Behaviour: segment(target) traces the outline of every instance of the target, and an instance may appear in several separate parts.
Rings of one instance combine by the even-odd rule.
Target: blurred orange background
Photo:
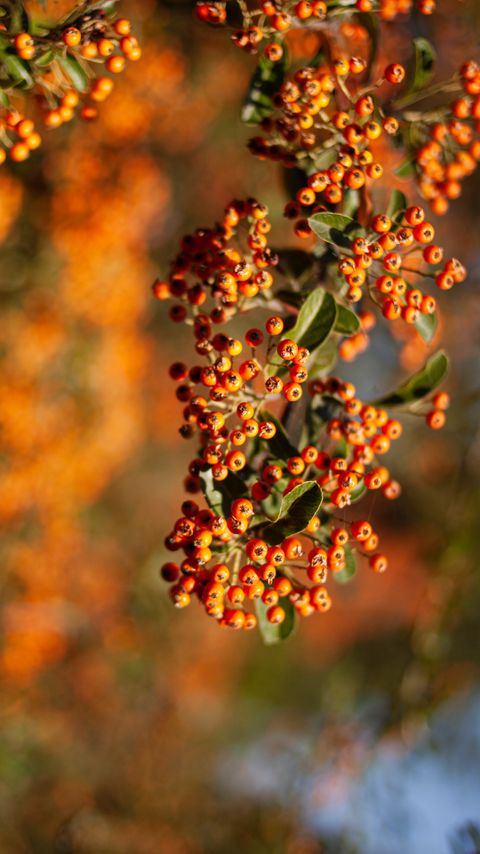
[[[185,230],[214,222],[230,197],[254,194],[270,206],[280,241],[287,234],[280,218],[285,196],[281,176],[272,165],[256,162],[244,148],[250,132],[238,120],[239,109],[253,62],[229,45],[227,37],[195,22],[190,1],[122,3],[142,41],[143,58],[123,75],[94,125],[77,123],[48,134],[41,151],[26,164],[3,169],[0,175],[1,421],[0,496],[3,613],[0,670],[3,697],[0,742],[0,851],[9,854],[65,852],[100,854],[195,854],[199,852],[305,854],[324,851],[394,854],[393,849],[336,841],[305,818],[304,808],[314,794],[320,813],[336,787],[301,789],[311,769],[342,765],[342,780],[357,779],[386,739],[407,752],[444,700],[474,691],[478,680],[478,469],[480,461],[478,359],[480,332],[478,231],[480,178],[474,177],[439,229],[443,243],[470,266],[469,284],[445,298],[441,336],[454,361],[449,389],[455,402],[446,432],[431,437],[420,422],[409,427],[391,467],[405,488],[394,508],[375,504],[392,566],[382,578],[361,571],[352,585],[337,589],[333,611],[311,620],[282,648],[262,648],[260,638],[221,632],[197,610],[173,611],[158,576],[164,535],[178,505],[189,449],[177,433],[177,403],[166,371],[183,340],[151,297],[150,284],[163,271]],[[415,19],[386,27],[387,43],[403,49],[418,26],[440,46],[439,77],[445,76],[473,51],[480,28],[478,4],[439,0],[439,15],[425,23]],[[274,756],[308,746],[308,763],[290,765],[291,791],[252,795],[245,784],[242,751],[267,739]],[[370,353],[341,371],[375,387],[395,380],[395,351],[407,373],[424,362],[426,350],[411,338],[394,342],[381,331]],[[358,717],[373,699],[382,701],[367,720],[374,737],[359,749]],[[59,13],[72,4],[50,2],[46,14]]]

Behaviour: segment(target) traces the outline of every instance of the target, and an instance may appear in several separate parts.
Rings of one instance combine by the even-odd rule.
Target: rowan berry
[[[386,556],[381,554],[375,554],[369,559],[369,563],[372,569],[377,573],[381,573],[385,571],[388,566],[388,562]]]
[[[106,63],[106,69],[112,73],[120,73],[124,70],[125,66],[125,59],[121,56],[114,55],[116,56],[110,56]]]
[[[62,34],[62,38],[64,43],[69,47],[76,47],[81,43],[82,37],[80,30],[72,26],[65,29]]]
[[[369,522],[364,520],[352,522],[351,531],[352,535],[357,541],[361,542],[367,540],[372,533],[372,528]]]
[[[285,611],[282,607],[278,606],[273,606],[267,609],[267,618],[270,623],[275,624],[280,624],[284,622],[286,615]]]
[[[12,160],[16,162],[20,162],[24,161],[28,158],[30,154],[30,150],[26,142],[16,142],[10,149],[9,153]]]
[[[445,412],[439,409],[433,409],[426,417],[426,422],[429,427],[436,430],[440,429],[445,425],[446,419]]]
[[[404,81],[405,75],[405,68],[401,65],[397,63],[393,63],[385,68],[384,75],[387,81],[392,84],[397,85]]]
[[[272,62],[278,62],[282,57],[284,53],[282,46],[277,43],[273,42],[268,44],[265,48],[265,54],[268,59]]]

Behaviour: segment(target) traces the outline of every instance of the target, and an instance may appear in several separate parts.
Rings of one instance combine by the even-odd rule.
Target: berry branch
[[[268,644],[284,638],[293,630],[296,619],[331,609],[331,578],[346,582],[363,558],[374,572],[384,572],[388,562],[371,522],[353,508],[372,491],[380,491],[387,500],[397,499],[402,489],[382,460],[404,429],[394,410],[424,418],[432,430],[444,425],[450,397],[438,388],[448,372],[448,358],[442,350],[432,354],[423,368],[390,393],[374,400],[361,400],[354,385],[332,373],[337,357],[349,361],[365,350],[378,315],[392,323],[404,323],[429,344],[437,330],[437,305],[432,290],[447,291],[466,279],[466,269],[457,258],[445,258],[423,206],[393,188],[382,163],[390,144],[406,152],[408,171],[403,165],[396,174],[413,177],[435,214],[446,213],[449,200],[458,197],[461,179],[472,172],[480,155],[478,104],[480,72],[475,62],[467,62],[447,85],[431,85],[436,53],[426,39],[414,39],[410,61],[379,67],[383,23],[411,10],[412,2],[269,2],[198,2],[200,20],[233,30],[232,43],[252,54],[262,50],[242,111],[243,121],[258,128],[247,147],[260,160],[271,160],[283,167],[290,196],[283,213],[306,248],[279,250],[270,245],[272,227],[266,206],[254,198],[229,202],[220,223],[184,236],[167,278],[154,282],[155,297],[171,301],[170,321],[187,324],[192,333],[192,362],[178,361],[169,368],[183,412],[180,434],[198,445],[184,484],[188,497],[166,540],[166,549],[182,556],[161,568],[175,606],[184,608],[196,597],[219,625],[239,629],[259,628]],[[307,61],[300,62],[297,41],[307,32],[316,34]],[[418,115],[410,108],[424,99],[443,99]],[[434,11],[434,2],[420,0],[417,10],[428,15]],[[253,319],[246,333],[236,332],[244,314]],[[452,90],[461,93],[453,103],[442,103]]]
[[[91,1],[76,6],[65,18],[49,28],[29,18],[23,5],[15,2],[0,7],[0,164],[9,156],[15,162],[25,161],[42,143],[42,137],[35,127],[39,122],[49,129],[54,129],[73,119],[77,108],[81,117],[90,122],[98,115],[97,105],[108,97],[114,87],[113,76],[125,70],[126,60],[137,61],[141,56],[141,49],[136,38],[131,32],[131,23],[127,18],[114,18],[114,4],[110,2],[95,2]]]

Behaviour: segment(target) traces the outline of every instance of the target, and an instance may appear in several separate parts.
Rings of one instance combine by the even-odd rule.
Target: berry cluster
[[[285,53],[281,42],[291,30],[329,20],[335,21],[335,13],[338,13],[338,4],[327,0],[257,0],[252,9],[242,0],[232,0],[231,6],[236,5],[242,19],[242,27],[233,32],[232,39],[234,44],[249,53],[256,54],[261,46],[264,54],[271,62],[279,61]],[[410,12],[413,8],[413,0],[353,0],[340,10],[343,15],[356,12],[377,13],[382,20],[394,20],[398,15]],[[196,12],[201,21],[215,25],[224,25],[228,23],[228,12],[226,0],[217,0],[213,3],[206,0],[197,0]],[[421,14],[430,15],[435,11],[435,0],[417,0],[416,8]]]
[[[192,328],[196,352],[204,364],[175,362],[170,367],[170,377],[177,382],[177,399],[185,405],[180,433],[185,439],[198,435],[200,449],[191,461],[184,485],[188,494],[204,493],[209,506],[202,508],[192,498],[187,500],[166,541],[166,550],[184,552],[180,563],[167,562],[162,568],[162,577],[171,584],[171,598],[178,608],[186,607],[194,595],[221,625],[239,629],[255,628],[259,614],[270,625],[281,625],[291,609],[302,617],[331,608],[331,596],[327,589],[329,573],[344,572],[357,553],[366,556],[373,571],[385,571],[387,558],[378,551],[379,538],[366,520],[347,521],[338,517],[371,491],[380,490],[387,499],[396,499],[402,490],[381,460],[402,433],[401,421],[390,416],[386,408],[361,401],[353,384],[317,370],[310,350],[299,343],[295,316],[285,306],[282,314],[269,315],[262,327],[248,328],[242,339],[216,331],[215,326],[232,320],[235,313],[268,308],[268,301],[258,288],[246,294],[240,289],[256,276],[256,236],[269,230],[268,209],[254,199],[231,202],[216,229],[203,229],[185,238],[167,281],[157,280],[152,287],[157,298],[177,300],[170,312],[172,322],[184,321]],[[307,440],[293,447],[280,420],[266,409],[270,401],[283,401],[285,407],[299,400],[306,387],[309,416],[320,420]],[[443,394],[434,397],[426,419],[433,428],[440,427],[449,398]],[[375,322],[372,312],[362,311],[363,330],[369,330]],[[306,493],[312,492],[313,502],[305,516],[299,509]],[[243,227],[247,246],[241,249],[239,232]],[[371,225],[375,233],[381,218],[376,217]],[[206,299],[213,300],[213,307],[206,313]],[[278,304],[278,289],[269,297]],[[229,288],[222,288],[227,272]]]
[[[352,548],[366,556],[374,572],[383,572],[387,567],[387,557],[375,551],[378,545],[378,537],[367,520],[359,520],[344,526],[332,524],[323,527],[319,516],[313,517],[308,528],[299,536],[287,537],[274,547],[260,537],[249,538],[244,551],[230,542],[237,539],[229,530],[237,524],[245,528],[254,511],[249,499],[239,499],[233,503],[228,520],[210,510],[201,510],[196,502],[189,500],[182,504],[183,516],[176,521],[168,546],[173,551],[181,549],[186,556],[180,564],[169,561],[162,566],[161,575],[170,585],[170,595],[177,608],[188,607],[193,594],[202,603],[208,615],[218,620],[220,626],[248,630],[257,627],[257,617],[251,606],[257,600],[264,606],[266,622],[274,625],[283,624],[291,607],[301,617],[328,611],[333,603],[326,585],[330,575],[345,569],[348,554]],[[224,561],[213,563],[213,550],[219,545],[227,549],[227,561],[233,554],[236,558],[233,567]]]
[[[425,220],[425,213],[422,207],[413,206],[398,214],[396,222],[386,214],[379,214],[372,217],[369,229],[351,241],[351,255],[342,254],[339,260],[338,268],[348,287],[345,298],[354,303],[363,299],[365,288],[375,303],[380,304],[384,317],[391,321],[400,317],[408,323],[415,324],[420,314],[430,315],[436,310],[435,298],[425,293],[417,286],[413,286],[409,280],[420,276],[434,280],[439,289],[448,290],[466,278],[466,269],[457,259],[449,259],[443,263],[443,248],[433,243],[435,232],[433,225]],[[424,264],[433,269],[422,270]]]
[[[447,212],[450,201],[459,197],[462,190],[461,182],[475,171],[480,160],[480,78],[480,69],[476,62],[470,60],[462,66],[457,79],[463,90],[461,96],[454,99],[447,108],[432,111],[432,120],[428,122],[424,120],[420,127],[420,133],[425,126],[426,132],[422,143],[416,152],[415,161],[418,172],[418,180],[420,192],[429,202],[434,213],[441,215]]]
[[[96,73],[101,66],[114,75],[123,71],[127,60],[135,61],[141,58],[141,49],[135,36],[131,35],[131,22],[125,18],[112,19],[105,9],[94,9],[87,12],[70,14],[66,21],[49,30],[36,26],[32,27],[32,33],[25,31],[15,33],[10,30],[13,24],[7,15],[0,24],[0,36],[7,46],[1,62],[2,88],[4,93],[3,114],[0,118],[0,162],[4,162],[8,154],[16,162],[25,161],[41,144],[42,140],[33,119],[25,116],[23,109],[17,103],[17,92],[19,87],[33,90],[41,122],[50,130],[72,120],[78,106],[80,115],[85,121],[97,118],[97,104],[107,98],[114,88],[113,78]]]
[[[253,199],[245,201],[234,200],[226,209],[221,223],[212,229],[200,229],[182,239],[179,255],[173,260],[169,281],[157,281],[153,287],[156,298],[174,297],[177,302],[170,312],[170,318],[175,322],[182,322],[187,318],[189,306],[196,310],[202,306],[204,312],[206,300],[210,297],[214,305],[205,321],[208,325],[224,322],[247,301],[269,291],[273,282],[272,268],[278,263],[278,256],[268,246],[267,236],[271,228],[267,208]],[[206,337],[200,327],[202,322],[195,311],[198,339]],[[241,246],[239,225],[246,226],[245,245]]]
[[[191,324],[197,354],[204,362],[190,366],[176,361],[170,368],[170,375],[178,384],[176,398],[185,404],[182,434],[187,439],[200,430],[203,451],[200,459],[191,466],[192,476],[198,464],[211,466],[214,480],[225,480],[229,471],[238,472],[245,467],[246,457],[242,447],[248,439],[271,440],[277,432],[273,421],[256,418],[263,401],[279,397],[293,404],[302,397],[302,384],[309,378],[305,364],[310,356],[308,349],[287,338],[279,338],[284,329],[284,319],[273,314],[266,321],[263,328],[249,328],[242,340],[213,330],[230,319],[237,310],[247,311],[258,297],[271,288],[274,279],[268,268],[279,260],[268,248],[266,237],[270,227],[267,208],[253,199],[245,201],[233,201],[226,209],[222,223],[214,229],[204,229],[183,239],[181,252],[173,261],[169,282],[155,281],[153,292],[159,299],[175,298],[176,303],[170,310],[170,320]],[[246,245],[242,250],[237,228],[244,224],[247,230]],[[214,305],[207,314],[205,303],[209,296]],[[188,276],[193,276],[194,284],[189,285]]]
[[[388,559],[378,550],[379,538],[366,518],[350,518],[355,505],[373,491],[394,500],[402,491],[383,459],[402,432],[402,424],[389,410],[399,405],[437,430],[445,424],[449,395],[436,391],[449,366],[442,350],[430,357],[424,368],[389,395],[372,402],[360,399],[353,384],[330,374],[337,355],[348,363],[367,348],[377,315],[364,304],[368,298],[387,320],[403,319],[412,333],[430,342],[436,330],[436,299],[419,284],[433,282],[442,292],[465,280],[467,271],[456,258],[446,259],[424,210],[395,189],[386,205],[380,179],[384,175],[386,139],[395,135],[398,148],[415,149],[414,120],[404,109],[428,91],[430,49],[415,44],[417,72],[395,61],[383,68],[375,80],[368,51],[340,53],[339,43],[348,38],[344,19],[337,27],[336,16],[376,12],[386,21],[412,9],[412,2],[359,0],[341,5],[325,2],[263,2],[259,4],[240,2],[244,28],[234,33],[233,42],[254,54],[267,41],[244,108],[243,120],[260,126],[260,134],[249,141],[249,150],[262,160],[273,160],[285,168],[289,198],[284,210],[298,238],[309,238],[306,250],[270,250],[267,239],[271,228],[266,207],[253,199],[231,202],[215,229],[202,229],[184,238],[167,281],[156,280],[153,291],[159,299],[175,299],[169,318],[192,327],[196,363],[175,362],[170,368],[185,417],[179,432],[186,438],[197,436],[198,446],[184,483],[186,493],[204,496],[205,506],[189,498],[166,541],[166,550],[182,552],[182,558],[161,568],[176,607],[186,607],[194,596],[222,626],[250,629],[258,625],[267,640],[273,627],[292,625],[294,617],[330,610],[330,579],[353,575],[357,555],[366,557],[373,571],[384,572]],[[417,162],[429,161],[428,179],[439,196],[456,163],[467,165],[465,152],[452,152],[452,139],[475,159],[472,124],[477,128],[478,66],[468,62],[459,75],[465,94],[451,106],[453,118],[446,121],[444,164],[430,146],[441,142],[431,139],[417,154]],[[290,73],[281,43],[285,32],[307,26],[322,33],[310,62],[294,62]],[[197,15],[209,23],[230,24],[227,3],[198,2]],[[245,331],[217,329],[222,324],[241,323],[246,312],[255,312],[255,323]],[[417,7],[430,15],[435,3],[424,0]]]
[[[302,67],[283,83],[272,99],[276,111],[261,122],[263,135],[252,138],[249,143],[250,150],[261,159],[270,159],[281,162],[284,167],[301,167],[309,181],[297,191],[295,200],[286,205],[285,216],[296,220],[308,211],[323,210],[320,201],[330,206],[340,204],[348,190],[360,190],[367,182],[381,179],[384,169],[372,151],[372,146],[385,132],[390,135],[397,134],[399,124],[396,118],[384,114],[376,98],[372,94],[383,82],[395,85],[403,81],[405,74],[403,66],[397,63],[386,67],[382,77],[374,87],[362,87],[358,81],[368,65],[363,58],[338,56],[331,66]],[[303,216],[296,224],[295,231],[298,237],[308,236],[311,232]],[[353,87],[347,86],[353,77]]]

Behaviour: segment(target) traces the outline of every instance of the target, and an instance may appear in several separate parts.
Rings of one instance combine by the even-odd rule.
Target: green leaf
[[[288,198],[291,199],[295,198],[298,191],[306,186],[308,181],[308,176],[304,169],[297,167],[285,167],[282,171],[283,184]]]
[[[429,314],[419,314],[417,319],[414,324],[416,329],[426,343],[430,343],[436,331],[438,323],[438,317],[436,312]]]
[[[407,67],[406,83],[398,103],[403,102],[407,97],[424,88],[432,76],[436,57],[436,53],[433,47],[429,41],[422,37],[414,39],[414,53]]]
[[[210,508],[218,515],[229,516],[232,502],[236,499],[247,495],[247,489],[243,480],[237,475],[230,471],[225,481],[216,481],[213,477],[211,468],[199,475],[202,485],[202,491]]]
[[[9,97],[8,96],[6,92],[1,89],[0,90],[0,106],[5,107],[9,107],[10,103]]]
[[[362,499],[367,490],[367,488],[363,479],[350,493],[350,503],[352,504],[356,503]]]
[[[14,34],[22,32],[30,32],[30,24],[29,17],[25,9],[24,4],[21,0],[16,0],[11,16],[10,31]]]
[[[299,346],[303,346],[312,351],[321,345],[328,337],[335,325],[337,314],[337,305],[332,295],[321,287],[317,287],[309,295],[301,307],[295,324],[288,334]]]
[[[249,90],[242,109],[241,118],[246,124],[259,124],[263,118],[268,117],[273,110],[273,104],[272,97],[278,90],[284,79],[287,63],[286,51],[284,47],[284,54],[278,62],[272,62],[265,57],[261,57],[258,63],[257,68],[251,80]]]
[[[399,215],[405,211],[407,207],[407,199],[404,193],[394,188],[391,193],[389,202],[386,213],[388,217],[395,222],[399,220]]]
[[[357,567],[356,557],[353,551],[349,547],[345,547],[345,566],[342,570],[333,573],[334,580],[339,583],[344,584],[349,582],[356,575]]]
[[[268,448],[271,455],[283,461],[292,456],[297,456],[299,452],[297,448],[292,443],[283,425],[275,415],[266,410],[262,410],[262,417],[267,420],[271,421],[275,424],[277,431],[274,437],[268,441]]]
[[[37,57],[34,62],[35,67],[43,68],[49,66],[53,61],[55,57],[53,50],[47,50],[42,54]]]
[[[319,374],[324,373],[329,370],[335,365],[337,358],[337,343],[333,338],[329,338],[319,347],[315,350],[313,358],[308,367],[309,377],[313,379]]]
[[[350,217],[343,214],[328,212],[322,212],[313,215],[308,221],[311,228],[316,235],[324,242],[333,244],[342,247],[349,248],[351,244],[351,238],[345,233],[347,229],[352,230],[356,228],[358,224]]]
[[[295,629],[296,615],[294,607],[289,598],[286,597],[279,599],[278,605],[284,609],[286,615],[282,624],[273,624],[268,621],[267,616],[268,607],[259,599],[255,600],[255,609],[257,617],[259,630],[265,644],[272,645],[287,639]]]
[[[374,405],[390,407],[409,404],[422,399],[431,393],[444,379],[447,374],[449,366],[449,361],[445,352],[440,350],[429,358],[423,368],[411,377],[394,391],[374,401]]]
[[[414,158],[406,158],[394,171],[394,175],[400,178],[408,178],[415,174],[416,170],[416,162]]]
[[[289,273],[294,279],[298,278],[313,266],[315,259],[312,254],[304,250],[292,248],[275,250],[279,256],[280,261],[278,267],[279,271]]]
[[[33,86],[34,81],[28,64],[17,56],[13,54],[5,54],[3,60],[7,72],[17,86],[18,85],[28,87]]]
[[[323,497],[321,487],[314,481],[307,481],[293,488],[287,495],[283,497],[277,519],[263,529],[262,538],[270,545],[278,545],[287,537],[305,530],[313,516],[317,514],[321,506]]]
[[[291,328],[286,330],[286,334],[300,346],[307,347],[312,353],[326,340],[334,328],[337,315],[337,304],[332,295],[320,286],[310,292],[302,304],[295,322]],[[269,376],[284,373],[287,369],[283,360],[275,353],[272,357],[268,372]]]
[[[307,294],[301,291],[294,291],[287,289],[281,289],[275,292],[275,298],[279,300],[289,306],[299,309],[305,301]]]
[[[77,59],[69,54],[58,54],[56,58],[62,70],[71,81],[75,89],[81,92],[87,91],[89,87],[89,79],[83,67]]]
[[[361,326],[359,317],[350,309],[337,302],[337,316],[334,329],[340,334],[349,336],[355,334],[360,330]]]

